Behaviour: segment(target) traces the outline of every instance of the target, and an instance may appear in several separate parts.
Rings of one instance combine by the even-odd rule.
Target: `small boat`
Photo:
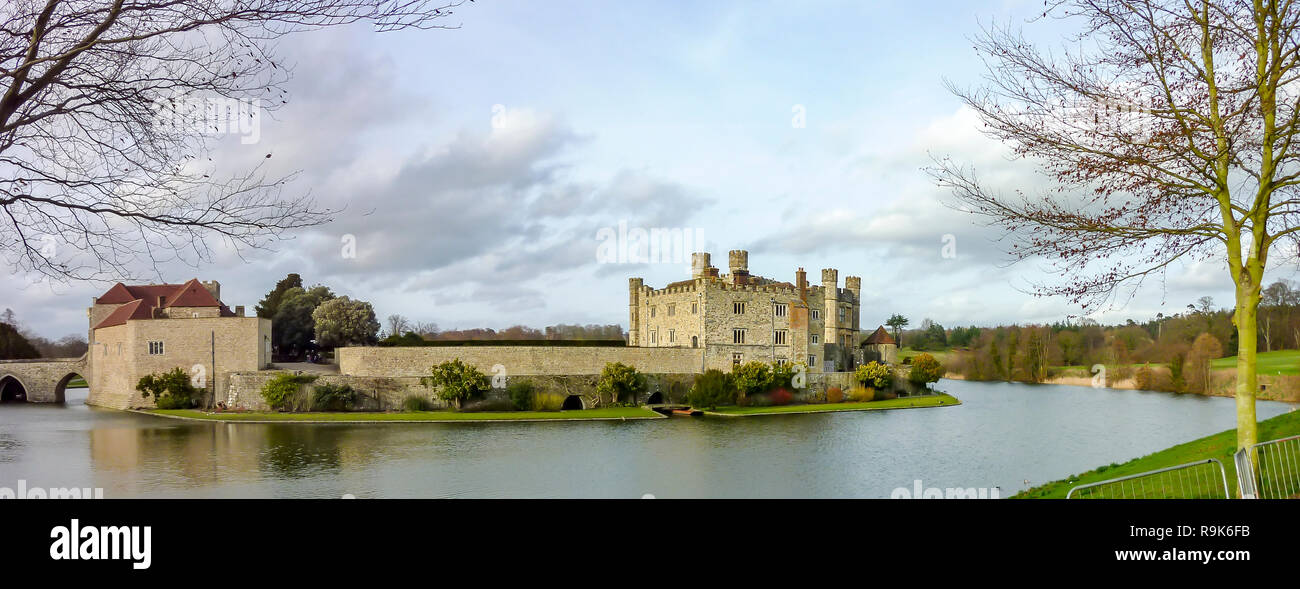
[[[703,414],[703,411],[696,409],[690,408],[685,409],[673,409],[672,412],[673,415],[684,416],[698,416]]]

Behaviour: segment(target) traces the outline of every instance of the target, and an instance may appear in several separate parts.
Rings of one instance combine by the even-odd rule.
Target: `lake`
[[[895,488],[932,487],[999,488],[1002,496],[1048,481],[1139,456],[1236,426],[1233,399],[1070,386],[943,380],[937,387],[958,397],[964,405],[945,408],[739,418],[695,418],[618,422],[402,424],[250,424],[187,422],[85,406],[86,389],[68,390],[66,405],[10,404],[0,406],[0,486],[17,488],[19,478],[29,487],[101,487],[106,498],[336,498],[341,496],[411,498],[477,497],[718,497],[722,498],[807,497],[888,497]],[[1257,408],[1261,420],[1294,409],[1292,404],[1260,401]]]

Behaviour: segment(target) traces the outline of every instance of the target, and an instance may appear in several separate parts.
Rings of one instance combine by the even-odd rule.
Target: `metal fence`
[[[1211,458],[1195,462],[1077,486],[1067,492],[1067,499],[1225,499],[1230,497],[1225,468],[1219,460]]]
[[[1300,435],[1256,444],[1247,449],[1239,450],[1234,458],[1237,469],[1238,481],[1242,498],[1280,499],[1289,498],[1300,498]]]

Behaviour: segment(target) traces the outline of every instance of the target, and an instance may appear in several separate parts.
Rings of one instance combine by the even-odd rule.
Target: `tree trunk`
[[[1259,287],[1257,283],[1248,285],[1244,284],[1238,287],[1236,301],[1235,319],[1238,335],[1238,345],[1236,387],[1235,394],[1237,413],[1237,444],[1239,450],[1257,443],[1256,399],[1257,385],[1256,364],[1258,324],[1257,317],[1259,297]]]

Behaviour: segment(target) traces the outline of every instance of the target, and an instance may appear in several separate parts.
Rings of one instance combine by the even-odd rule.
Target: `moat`
[[[962,406],[930,409],[779,416],[744,419],[700,418],[619,422],[464,424],[255,424],[187,422],[85,406],[85,389],[68,390],[66,405],[0,405],[0,486],[16,487],[20,478],[30,487],[102,487],[106,498],[155,497],[209,498],[218,497],[336,498],[348,494],[358,497],[726,497],[884,497],[920,479],[926,487],[998,487],[1003,497],[1033,485],[1141,455],[1233,427],[1233,399],[1122,390],[943,380],[937,387],[961,398]],[[1293,405],[1260,401],[1258,411],[1261,421],[1292,409]]]

